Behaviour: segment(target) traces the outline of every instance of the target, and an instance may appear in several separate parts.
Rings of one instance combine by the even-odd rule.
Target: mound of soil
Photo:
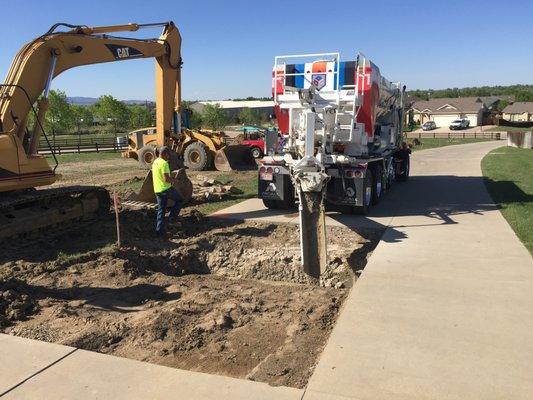
[[[22,282],[16,279],[11,278],[4,281],[0,281],[0,329],[4,326],[8,326],[18,321],[24,320],[28,316],[39,310],[35,302],[30,296],[25,289],[26,285]]]
[[[121,215],[121,229],[124,245],[120,250],[111,245],[115,235],[113,219],[81,226],[78,231],[47,237],[6,249],[0,256],[0,329],[7,333],[184,369],[224,375],[301,388],[305,386],[330,333],[348,289],[357,278],[353,271],[362,269],[379,236],[377,232],[361,234],[345,229],[328,229],[329,253],[328,270],[320,282],[312,281],[301,271],[297,226],[228,221],[205,218],[196,211],[187,212],[176,225],[170,227],[171,236],[165,240],[153,236],[154,214],[148,211],[123,211]]]

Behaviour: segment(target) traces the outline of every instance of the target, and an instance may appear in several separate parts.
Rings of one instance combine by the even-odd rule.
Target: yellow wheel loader
[[[173,21],[153,24],[132,24],[113,26],[91,27],[78,25],[56,24],[46,33],[22,47],[12,63],[4,84],[0,86],[0,241],[9,237],[55,226],[64,226],[65,222],[92,218],[109,210],[110,201],[108,192],[100,187],[83,187],[79,186],[37,190],[34,188],[52,185],[59,177],[56,170],[58,164],[43,127],[48,104],[48,96],[52,79],[64,71],[77,66],[145,58],[155,58],[156,94],[156,112],[155,143],[175,146],[183,141],[173,139],[182,137],[179,118],[180,107],[181,37]],[[109,35],[116,32],[134,31],[149,27],[162,27],[163,31],[158,39],[136,39]],[[179,174],[179,191],[186,200],[192,196],[192,186],[183,169]],[[52,168],[38,150],[41,135],[47,141],[56,164]],[[31,112],[35,117],[35,123],[32,129],[26,125]],[[174,160],[172,167],[178,166],[180,160]]]
[[[123,157],[136,159],[144,168],[149,169],[156,156],[156,149],[162,145],[167,145],[175,151],[175,155],[182,161],[184,166],[193,171],[209,170],[214,168],[220,171],[228,171],[255,168],[256,164],[249,146],[234,144],[228,145],[222,132],[199,130],[193,130],[182,126],[181,135],[173,135],[162,142],[156,131],[155,126],[136,130],[128,134],[128,149],[122,153]],[[188,119],[184,111],[181,117],[182,125],[185,125]]]

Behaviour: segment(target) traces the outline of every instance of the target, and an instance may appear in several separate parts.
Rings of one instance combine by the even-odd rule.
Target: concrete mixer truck
[[[339,53],[276,56],[272,76],[272,91],[277,119],[281,135],[271,146],[267,143],[268,152],[262,160],[259,170],[258,194],[268,209],[289,208],[299,204],[303,269],[317,277],[326,264],[324,207],[335,207],[339,210],[366,214],[371,206],[377,204],[395,180],[406,180],[409,174],[409,152],[401,149],[404,88],[398,83],[392,83],[382,76],[378,67],[360,53],[354,61],[341,61]]]

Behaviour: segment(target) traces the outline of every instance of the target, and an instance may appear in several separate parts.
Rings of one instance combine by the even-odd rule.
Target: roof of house
[[[527,112],[531,114],[533,114],[533,102],[516,102],[512,104],[511,104],[504,108],[503,113],[504,113],[515,114],[513,113],[521,114]]]
[[[484,102],[478,97],[465,97],[463,98],[435,98],[427,100],[418,101],[414,103],[412,108],[418,111],[428,111],[434,114],[445,114],[457,112],[468,113],[477,113],[480,109],[484,107]]]
[[[486,107],[490,108],[493,105],[499,101],[504,100],[509,102],[513,102],[515,97],[514,95],[501,95],[499,96],[480,96],[479,98],[482,100]]]

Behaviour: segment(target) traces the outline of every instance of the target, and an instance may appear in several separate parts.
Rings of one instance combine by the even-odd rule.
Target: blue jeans
[[[182,207],[183,200],[176,188],[172,187],[163,192],[156,193],[156,197],[158,206],[157,214],[156,231],[157,234],[164,234],[164,226],[165,212],[167,207],[167,203],[169,199],[173,200],[174,204],[171,209],[169,216],[169,220],[173,220],[179,213]]]

